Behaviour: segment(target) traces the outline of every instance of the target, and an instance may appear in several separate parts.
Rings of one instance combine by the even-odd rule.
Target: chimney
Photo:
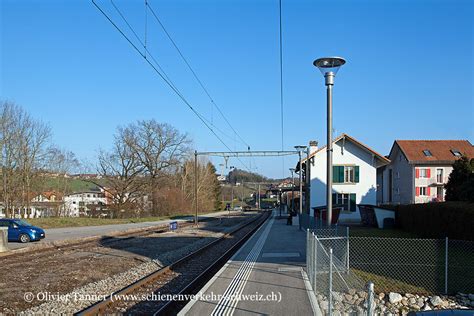
[[[314,140],[309,142],[310,154],[311,154],[318,150],[318,141],[314,141]]]

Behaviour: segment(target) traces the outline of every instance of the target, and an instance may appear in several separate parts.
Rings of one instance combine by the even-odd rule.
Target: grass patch
[[[419,236],[412,232],[409,232],[398,229],[381,229],[370,227],[349,227],[349,233],[351,237],[374,237],[397,238],[419,238]]]
[[[79,217],[75,218],[67,217],[58,217],[42,218],[26,219],[26,221],[35,226],[38,226],[45,229],[54,228],[74,227],[97,226],[119,224],[124,224],[145,222],[149,222],[158,221],[166,219],[177,219],[191,215],[187,215],[179,214],[181,215],[167,216],[152,217],[134,218],[114,219],[104,218],[95,218]]]
[[[358,277],[363,280],[369,280],[374,283],[374,288],[376,293],[386,293],[393,292],[404,293],[429,294],[432,292],[421,286],[417,286],[412,284],[407,283],[403,281],[395,279],[382,275],[376,274],[361,270],[351,269],[349,273],[353,273]]]

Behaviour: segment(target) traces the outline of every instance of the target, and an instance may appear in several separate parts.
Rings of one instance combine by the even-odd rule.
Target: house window
[[[426,149],[424,151],[423,149],[423,154],[427,157],[431,157],[432,156],[432,152],[431,154],[430,150]]]
[[[431,196],[430,187],[422,186],[424,187],[416,187],[416,196]]]
[[[333,182],[336,183],[358,183],[359,181],[359,166],[333,166]]]
[[[354,167],[352,166],[348,166],[344,168],[344,182],[347,183],[351,183],[355,182],[354,180],[354,176],[355,172],[354,171]]]
[[[426,194],[427,192],[426,187],[420,187],[420,194],[418,195],[422,196],[426,196],[428,194]]]
[[[428,168],[419,168],[421,169],[416,169],[416,178],[430,178],[431,176],[430,169]]]
[[[356,210],[356,194],[354,193],[333,193],[332,198],[333,196],[333,203],[334,205],[342,207],[343,212],[344,211],[348,211],[355,212]]]
[[[437,169],[437,176],[436,174],[437,183],[443,183],[443,169]]]
[[[456,149],[451,149],[451,153],[452,152],[454,156],[459,157],[463,156],[462,155],[460,151]]]

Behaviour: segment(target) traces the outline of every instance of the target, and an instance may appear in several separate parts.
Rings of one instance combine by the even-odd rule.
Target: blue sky
[[[311,65],[315,58],[327,55],[341,55],[349,62],[338,72],[334,94],[334,127],[337,134],[348,133],[383,154],[387,154],[394,139],[467,139],[474,143],[474,54],[474,3],[468,0],[422,1],[349,1],[283,0],[284,125],[286,150],[313,139],[325,144],[325,89],[322,74]],[[79,157],[93,161],[99,148],[107,149],[116,127],[136,120],[153,118],[173,125],[193,138],[195,147],[201,151],[226,149],[153,71],[88,0],[54,1],[23,1],[1,0],[1,32],[0,97],[20,104],[35,117],[52,125],[54,143],[75,152]],[[148,0],[217,103],[242,137],[254,150],[277,150],[281,148],[280,130],[278,0],[216,1]],[[194,107],[229,136],[220,136],[234,150],[246,150],[223,121],[154,20],[148,15],[148,47],[168,74]],[[142,39],[144,35],[144,1],[114,0]],[[283,172],[282,158],[256,159],[244,163],[269,176],[281,177]],[[114,12],[109,0],[96,0],[107,12]],[[294,163],[288,158],[284,166],[285,170]],[[242,167],[237,160],[228,164]],[[113,14],[118,23],[121,19]]]

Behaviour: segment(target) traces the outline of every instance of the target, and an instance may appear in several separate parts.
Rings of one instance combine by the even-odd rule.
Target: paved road
[[[74,227],[62,228],[45,229],[46,238],[40,241],[24,244],[17,242],[9,242],[7,246],[11,249],[17,249],[39,244],[45,242],[52,242],[56,241],[81,238],[95,236],[101,236],[109,234],[109,233],[123,231],[131,229],[136,229],[149,227],[162,225],[176,220],[170,220],[165,220],[150,222],[133,223],[95,226]],[[207,217],[214,217],[228,214],[228,211],[224,211],[215,213],[205,214],[198,217],[201,219]],[[184,221],[194,218],[192,217],[185,217],[176,221]]]

